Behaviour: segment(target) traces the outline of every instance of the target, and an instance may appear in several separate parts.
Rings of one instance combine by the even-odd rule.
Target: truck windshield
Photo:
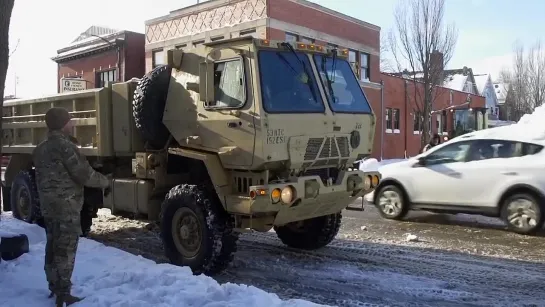
[[[325,107],[319,91],[315,77],[312,72],[310,62],[308,58],[304,53],[284,51],[263,50],[259,52],[259,65],[263,106],[266,112],[271,113],[320,113],[325,111]]]
[[[371,108],[365,95],[350,65],[346,60],[337,58],[325,57],[319,55],[315,55],[314,60],[325,89],[328,93],[329,103],[330,107],[333,112],[344,113],[371,113]]]

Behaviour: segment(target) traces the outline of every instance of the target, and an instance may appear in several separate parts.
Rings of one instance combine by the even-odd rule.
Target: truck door
[[[224,167],[247,167],[252,165],[254,156],[255,142],[255,103],[254,103],[250,56],[250,49],[247,45],[243,47],[231,47],[214,50],[214,75],[215,103],[199,103],[198,109],[199,123],[199,132],[202,146],[216,149]]]

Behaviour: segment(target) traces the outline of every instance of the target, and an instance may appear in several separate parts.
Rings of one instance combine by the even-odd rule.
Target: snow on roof
[[[444,81],[443,86],[444,87],[454,90],[460,91],[464,91],[464,90],[468,77],[467,75],[459,74],[453,74],[445,77]]]
[[[508,83],[503,83],[499,82],[493,84],[495,93],[498,100],[498,103],[501,104],[505,102],[507,96],[509,85]]]
[[[89,51],[93,49],[97,49],[101,47],[106,46],[109,44],[104,41],[100,40],[92,44],[85,45],[77,48],[71,49],[59,53],[52,59],[56,59],[66,57],[72,55],[76,55],[80,53],[85,51]]]
[[[480,95],[483,95],[486,87],[486,85],[490,77],[490,75],[488,74],[476,74],[478,75],[474,75],[475,83],[478,91]]]
[[[169,264],[161,264],[82,237],[79,242],[76,268],[73,275],[74,285],[74,294],[86,297],[78,306],[220,306],[243,307],[247,306],[294,307],[308,307],[320,305],[299,299],[281,300],[276,294],[268,293],[255,287],[230,283],[220,284],[213,279],[204,275],[194,276],[188,267],[179,267]],[[3,306],[49,306],[50,302],[45,299],[47,295],[47,283],[43,269],[43,257],[46,238],[43,228],[14,219],[11,214],[3,213],[0,231],[2,236],[9,237],[22,233],[26,234],[29,240],[30,252],[11,262],[2,263],[0,285],[2,289],[1,301]],[[26,295],[20,295],[21,291],[25,291]],[[4,289],[13,289],[5,292]]]

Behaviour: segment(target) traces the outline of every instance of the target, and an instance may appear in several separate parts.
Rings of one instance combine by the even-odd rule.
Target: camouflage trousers
[[[69,295],[71,290],[71,277],[74,269],[75,259],[79,237],[79,222],[76,229],[73,223],[45,218],[45,223],[47,239],[45,251],[45,263],[44,268],[49,286],[49,290],[58,296]]]

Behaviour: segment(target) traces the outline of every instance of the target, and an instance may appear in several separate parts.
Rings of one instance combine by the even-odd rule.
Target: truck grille
[[[304,158],[305,161],[316,161],[313,163],[305,162],[304,166],[323,166],[335,164],[339,164],[339,159],[341,164],[346,163],[350,154],[350,150],[348,137],[326,137],[324,138],[311,138],[308,140]]]

